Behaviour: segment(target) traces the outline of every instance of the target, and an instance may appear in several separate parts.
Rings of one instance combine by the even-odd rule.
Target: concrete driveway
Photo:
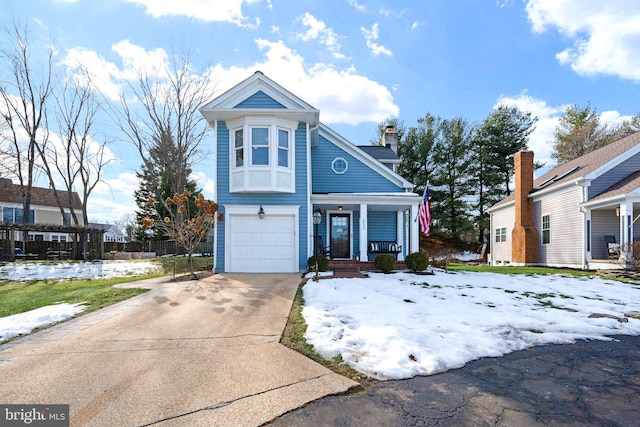
[[[150,288],[150,292],[56,326],[0,347],[0,403],[69,404],[71,425],[119,426],[156,425],[256,426],[323,396],[342,392],[357,384],[278,344],[300,279],[299,275],[250,274],[244,275],[216,275],[202,281],[174,283],[165,278],[132,283],[125,286]]]

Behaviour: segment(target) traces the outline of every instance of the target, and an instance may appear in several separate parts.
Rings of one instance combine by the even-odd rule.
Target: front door
[[[350,214],[330,214],[330,258],[350,258]]]

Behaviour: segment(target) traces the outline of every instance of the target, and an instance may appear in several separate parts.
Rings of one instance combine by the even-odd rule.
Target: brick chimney
[[[538,261],[538,232],[534,225],[533,202],[528,196],[533,187],[534,153],[523,149],[516,153],[514,158],[515,180],[515,226],[512,232],[512,262],[520,264],[536,264]]]
[[[398,135],[393,125],[387,125],[385,131],[383,135],[383,145],[390,148],[397,154],[398,142]]]

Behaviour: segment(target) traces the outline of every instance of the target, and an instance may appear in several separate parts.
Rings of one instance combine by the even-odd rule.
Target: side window
[[[550,242],[550,216],[545,214],[542,218],[542,243],[545,244],[549,244]]]
[[[244,162],[244,156],[243,133],[243,129],[239,129],[234,132],[234,145],[235,159],[234,166],[239,167],[243,166]]]
[[[282,129],[278,129],[278,166],[283,167],[289,167],[289,131]]]
[[[495,242],[499,243],[500,242],[506,242],[506,227],[501,227],[503,228],[497,228],[495,231]]]

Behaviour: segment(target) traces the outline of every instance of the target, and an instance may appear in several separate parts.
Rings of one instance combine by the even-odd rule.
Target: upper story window
[[[20,208],[2,207],[2,221],[5,223],[14,223],[18,224],[23,223],[24,217],[24,209]],[[30,213],[29,223],[31,224],[35,223],[35,211],[31,208]]]
[[[289,158],[290,136],[290,131],[283,129],[278,129],[278,166],[288,168],[290,163]]]
[[[295,189],[295,165],[294,161],[295,139],[295,132],[298,125],[297,121],[278,118],[271,116],[248,116],[226,122],[230,138],[230,192],[280,192],[293,193]]]
[[[233,151],[235,160],[234,167],[240,167],[244,165],[244,156],[243,133],[243,128],[235,130],[234,136],[234,151]]]
[[[339,174],[343,174],[347,171],[348,167],[348,165],[347,161],[343,158],[335,158],[332,162],[331,166],[334,173]]]
[[[269,145],[270,141],[269,134],[269,127],[251,127],[251,166],[269,166]]]

